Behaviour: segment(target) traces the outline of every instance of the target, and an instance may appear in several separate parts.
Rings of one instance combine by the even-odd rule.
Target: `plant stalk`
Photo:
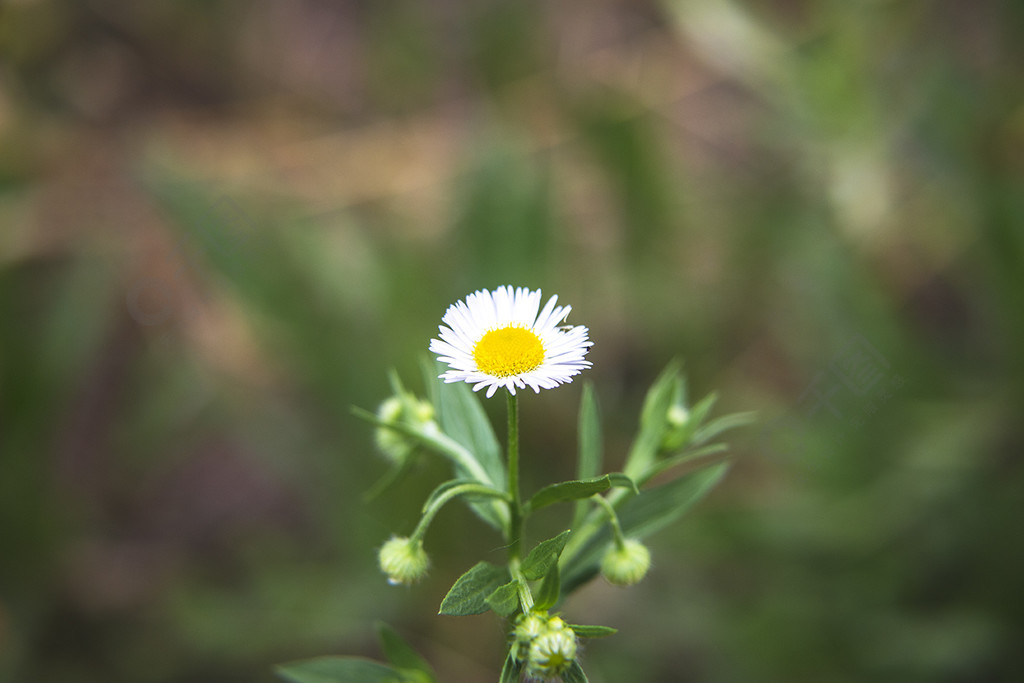
[[[521,554],[523,526],[522,507],[520,498],[519,487],[518,400],[514,394],[508,391],[507,396],[508,428],[508,441],[507,445],[509,509],[510,513],[508,538],[510,559],[518,562],[521,558]]]

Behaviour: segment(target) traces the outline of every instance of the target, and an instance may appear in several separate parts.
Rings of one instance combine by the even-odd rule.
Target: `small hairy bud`
[[[611,583],[624,586],[636,584],[643,579],[650,567],[651,562],[650,553],[647,547],[637,540],[633,539],[626,539],[621,548],[616,545],[612,546],[605,555],[601,564],[602,575]]]
[[[393,585],[414,583],[424,577],[429,567],[429,559],[423,547],[421,542],[404,537],[393,536],[380,548],[378,556],[380,569],[388,578],[389,583]]]

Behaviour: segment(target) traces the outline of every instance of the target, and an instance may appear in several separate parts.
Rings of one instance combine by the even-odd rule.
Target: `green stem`
[[[466,483],[449,489],[435,499],[423,513],[421,519],[410,538],[414,541],[421,541],[435,516],[446,503],[459,496],[469,494],[504,499],[505,495],[492,487],[476,483]]]
[[[592,508],[585,518],[579,530],[573,533],[565,547],[559,560],[560,567],[567,567],[593,536],[599,532],[608,519],[607,509],[597,508]],[[632,494],[630,490],[623,488],[617,488],[608,493],[607,497],[601,496],[605,503],[614,510],[625,498]]]
[[[522,509],[519,490],[518,405],[517,397],[508,391],[507,396],[508,430],[507,454],[508,458],[508,485],[510,520],[508,537],[510,561],[518,562],[521,558],[521,544],[523,529]]]
[[[618,550],[625,550],[624,539],[620,523],[617,515],[611,503],[603,496],[599,494],[594,494],[591,498],[600,506],[603,508],[608,516],[612,526],[614,541]]]

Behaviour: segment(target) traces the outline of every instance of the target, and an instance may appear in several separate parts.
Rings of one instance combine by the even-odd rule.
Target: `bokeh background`
[[[618,636],[589,644],[584,661],[592,682],[1024,681],[1024,434],[1024,4],[1010,0],[558,0],[195,1],[6,0],[0,17],[0,681],[101,683],[273,681],[272,664],[325,653],[379,656],[372,625],[381,618],[407,637],[449,682],[495,681],[502,656],[502,625],[491,615],[460,619],[434,616],[442,595],[462,570],[498,551],[499,539],[463,509],[445,510],[427,537],[432,576],[411,590],[388,587],[375,567],[374,549],[393,532],[409,533],[420,503],[446,469],[428,460],[383,503],[362,496],[387,467],[351,406],[373,409],[387,394],[391,367],[422,393],[419,366],[446,306],[473,290],[509,283],[541,288],[573,306],[570,322],[590,326],[609,469],[622,464],[645,388],[673,357],[683,361],[694,398],[717,389],[720,410],[758,410],[759,424],[730,436],[736,460],[724,484],[680,523],[652,538],[655,566],[647,581],[626,591],[596,581],[565,605],[570,621],[618,626]],[[522,401],[525,490],[572,474],[579,383]],[[553,511],[532,527],[538,539],[566,522]]]

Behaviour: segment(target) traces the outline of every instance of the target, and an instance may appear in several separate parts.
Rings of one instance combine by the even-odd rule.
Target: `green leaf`
[[[576,635],[582,638],[601,638],[610,636],[615,634],[619,631],[612,627],[597,625],[585,625],[569,624],[570,627]]]
[[[680,382],[679,376],[679,366],[677,362],[671,362],[656,380],[646,395],[641,414],[640,428],[627,457],[624,472],[636,481],[643,481],[646,472],[657,456],[666,428],[667,413]]]
[[[282,679],[291,683],[404,683],[402,674],[394,669],[378,662],[372,660],[356,657],[325,656],[283,665],[276,667],[275,672]]]
[[[563,683],[588,683],[588,679],[583,670],[578,660],[574,660],[568,670],[561,675],[561,679]]]
[[[714,438],[725,431],[739,427],[751,424],[757,421],[757,412],[750,411],[730,414],[717,418],[709,423],[698,428],[694,434],[692,440],[692,446],[700,445]]]
[[[521,565],[521,570],[526,579],[535,580],[544,577],[550,570],[552,565],[557,563],[559,557],[572,530],[566,530],[555,537],[541,542],[531,550]]]
[[[481,561],[461,576],[455,583],[443,600],[439,612],[444,615],[461,616],[479,614],[487,611],[490,607],[485,600],[497,588],[509,580],[509,575],[506,568]]]
[[[382,622],[377,622],[378,638],[385,656],[389,663],[396,668],[423,675],[417,676],[425,683],[436,683],[436,677],[430,665],[389,626]]]
[[[714,487],[723,477],[728,468],[728,463],[720,463],[715,466],[686,475],[661,486],[648,490],[624,503],[618,511],[619,520],[625,535],[630,537],[643,538],[659,530],[679,518]]]
[[[464,382],[446,383],[437,378],[444,366],[439,363],[435,363],[436,408],[440,427],[445,434],[468,450],[489,478],[486,483],[500,489],[506,489],[506,476],[501,454],[501,449],[490,422],[477,397]],[[503,528],[505,520],[490,501],[470,501],[469,505],[479,517],[499,530]],[[456,463],[456,474],[460,477],[470,473]]]
[[[496,589],[485,599],[490,608],[503,617],[508,617],[515,613],[520,606],[519,597],[519,583],[516,579],[501,586]]]
[[[612,473],[591,479],[566,481],[546,486],[534,494],[525,505],[527,513],[531,512],[555,503],[587,498],[595,494],[604,492],[613,486],[637,490],[634,482],[626,475],[619,473]]]
[[[724,452],[728,450],[728,445],[724,443],[717,443],[704,447],[686,451],[678,455],[658,461],[651,469],[651,477],[655,476],[663,472],[683,464],[692,462],[710,455]],[[712,459],[702,465],[709,466],[722,459]]]
[[[499,683],[518,683],[523,666],[523,662],[517,661],[510,650],[506,657],[502,670]]]
[[[501,455],[501,448],[486,413],[476,395],[465,382],[445,383],[437,378],[438,394],[438,421],[443,431],[472,452],[485,471],[489,474],[494,485],[500,488],[505,486],[505,473]],[[437,369],[443,369],[442,365],[436,364]]]
[[[547,610],[557,605],[560,597],[560,574],[558,564],[559,563],[555,562],[545,576],[538,590],[534,593],[535,605],[537,609]]]
[[[578,430],[579,448],[576,478],[582,480],[596,478],[600,473],[602,465],[602,438],[600,414],[595,392],[592,383],[588,382],[584,384],[578,420]],[[573,523],[573,527],[578,527],[588,509],[587,504],[581,501],[577,505]]]

